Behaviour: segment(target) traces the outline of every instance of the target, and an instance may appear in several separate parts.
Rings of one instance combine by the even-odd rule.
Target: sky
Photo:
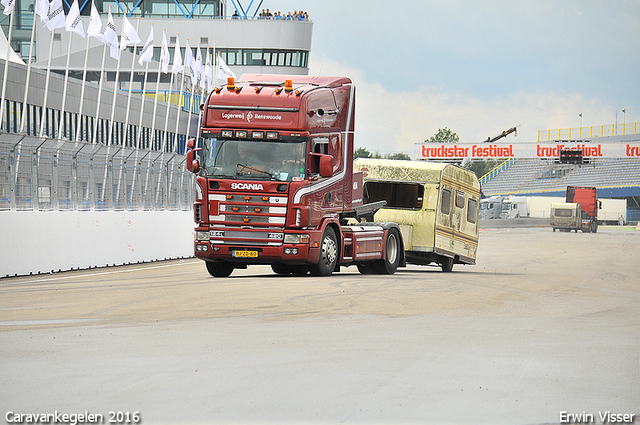
[[[584,127],[637,122],[640,129],[640,0],[486,0],[482,1],[460,0],[263,0],[260,7],[285,13],[303,9],[314,23],[310,64],[310,75],[337,75],[351,77],[357,88],[356,113],[356,146],[383,154],[401,152],[413,154],[415,144],[430,138],[442,127],[456,132],[462,142],[479,142],[518,125],[518,137],[512,134],[502,141],[535,142],[540,130]]]

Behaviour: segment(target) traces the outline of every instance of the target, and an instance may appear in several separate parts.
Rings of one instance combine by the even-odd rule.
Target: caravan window
[[[366,181],[364,184],[364,203],[370,203],[385,200],[387,203],[384,208],[400,209],[419,210],[422,208],[424,189],[424,185],[417,183],[389,182],[382,181]]]
[[[456,207],[460,208],[464,208],[464,203],[465,197],[464,192],[457,190],[456,191]]]
[[[467,212],[467,222],[474,223],[476,222],[477,212],[477,205],[478,205],[477,201],[473,199],[469,199],[468,201]]]
[[[441,212],[446,215],[450,214],[451,206],[451,191],[446,189],[443,189],[442,193],[441,208]]]

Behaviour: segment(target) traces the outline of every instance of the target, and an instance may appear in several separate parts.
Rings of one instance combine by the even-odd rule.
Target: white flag
[[[153,25],[152,27],[149,36],[142,49],[138,62],[141,66],[145,62],[151,62],[153,55],[153,50],[154,42],[153,38],[154,34]]]
[[[49,2],[46,0],[36,0],[35,9],[35,13],[41,17],[42,22],[46,25],[46,24],[48,20],[48,14]]]
[[[195,59],[196,72],[201,81],[201,88],[202,86],[202,82],[204,79],[204,73],[202,55],[200,47],[200,43],[199,42],[197,48],[196,61]]]
[[[72,5],[67,16],[66,23],[66,30],[70,32],[74,32],[80,36],[85,37],[85,34],[80,16],[79,8],[78,4],[78,0],[75,0]]]
[[[117,32],[111,11],[109,11],[107,26],[104,33],[104,42],[110,44],[110,56],[117,60],[119,57],[118,41]]]
[[[99,13],[95,6],[95,2],[92,3],[90,20],[87,32],[87,36],[95,38],[101,42],[105,43],[104,36],[104,30]]]
[[[207,85],[207,89],[205,89],[206,92],[210,92],[213,88],[212,67],[209,58],[207,58],[207,61],[205,67],[205,80]]]
[[[124,14],[123,19],[124,23],[123,26],[123,30],[121,38],[121,45],[120,50],[124,50],[129,45],[134,45],[138,44],[141,40],[138,35],[135,29]]]
[[[162,65],[162,70],[165,75],[168,71],[168,68],[170,60],[170,55],[168,47],[167,39],[166,34],[166,30],[163,30],[163,35],[160,60]]]
[[[218,67],[217,76],[225,81],[226,81],[228,77],[232,77],[235,79],[237,78],[235,74],[231,70],[224,61],[221,56],[218,56]]]
[[[15,0],[2,0],[1,3],[4,7],[3,13],[6,15],[10,15],[15,4]]]
[[[49,5],[47,17],[47,21],[46,25],[49,30],[52,31],[56,29],[65,27],[66,23],[62,0],[53,0]]]
[[[186,49],[185,54],[185,63],[184,65],[189,68],[192,84],[195,83],[195,82],[197,78],[195,66],[195,59],[194,59],[192,50],[189,43],[189,39],[187,39]]]
[[[179,40],[179,36],[176,36],[176,42],[174,52],[174,58],[173,65],[171,71],[172,73],[177,74],[183,71],[184,67],[182,62],[181,51]]]

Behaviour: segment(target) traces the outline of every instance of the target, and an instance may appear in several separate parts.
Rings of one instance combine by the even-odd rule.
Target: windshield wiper
[[[268,175],[270,179],[275,179],[274,175],[267,171],[252,167],[244,164],[238,163],[237,166],[238,167],[242,170],[246,169],[248,170],[255,171],[264,175]],[[236,175],[246,175],[236,171]]]

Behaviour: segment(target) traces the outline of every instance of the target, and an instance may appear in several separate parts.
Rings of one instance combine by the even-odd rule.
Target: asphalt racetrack
[[[555,233],[546,228],[482,229],[477,266],[455,266],[453,273],[442,273],[439,268],[410,266],[391,276],[362,276],[354,266],[330,277],[278,277],[263,265],[235,271],[228,279],[211,279],[201,261],[193,259],[25,277],[0,279],[0,411],[3,423],[27,423],[28,415],[49,415],[65,424],[84,415],[85,423],[210,424],[559,424],[583,418],[592,423],[602,423],[604,417],[640,422],[640,232],[628,227],[601,227],[597,234]]]

